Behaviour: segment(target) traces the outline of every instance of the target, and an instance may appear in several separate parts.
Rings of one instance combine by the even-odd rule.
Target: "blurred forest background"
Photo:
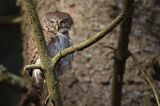
[[[160,71],[159,64],[154,64],[155,57],[160,55],[160,38],[159,34],[160,28],[160,0],[135,0],[132,31],[130,35],[129,49],[138,59],[139,63],[141,66],[141,70],[139,70],[136,68],[132,58],[128,58],[126,66],[126,72],[124,78],[124,85],[122,93],[122,106],[156,106],[156,103],[154,95],[149,85],[145,81],[141,72],[139,72],[144,69],[149,76],[158,92],[160,95]],[[106,37],[94,45],[88,48],[83,51],[76,53],[74,61],[72,65],[72,69],[60,77],[61,83],[61,88],[63,100],[65,106],[109,106],[110,101],[111,89],[111,83],[113,67],[113,60],[111,59],[113,56],[112,50],[108,49],[107,46],[117,47],[117,41],[119,33],[119,28],[116,28],[111,32],[109,37]],[[74,25],[70,33],[72,39],[74,43],[80,42],[95,34],[114,19],[120,12],[122,7],[121,0],[34,0],[36,4],[40,19],[44,13],[51,11],[61,11],[65,12],[70,13],[74,21]],[[7,70],[14,74],[21,75],[24,66],[27,60],[25,51],[25,47],[28,37],[32,35],[31,29],[28,23],[22,4],[20,0],[1,0],[0,3],[0,64],[7,68]],[[4,84],[0,84],[0,106],[16,106],[19,104],[20,98],[21,93],[11,87]]]

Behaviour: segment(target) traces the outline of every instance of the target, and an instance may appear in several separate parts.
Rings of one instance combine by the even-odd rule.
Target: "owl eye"
[[[50,20],[50,23],[54,24],[56,22],[54,20]]]
[[[63,21],[61,21],[60,24],[61,27],[69,27],[67,22]]]

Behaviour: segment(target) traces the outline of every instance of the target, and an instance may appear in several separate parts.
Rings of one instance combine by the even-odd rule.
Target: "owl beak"
[[[59,27],[60,26],[56,25],[55,30],[55,32],[58,32],[59,31]]]

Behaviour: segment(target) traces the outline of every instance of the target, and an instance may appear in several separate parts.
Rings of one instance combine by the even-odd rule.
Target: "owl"
[[[41,22],[41,26],[43,30],[44,35],[46,42],[48,52],[51,57],[53,57],[59,52],[64,49],[69,47],[72,46],[72,43],[71,39],[69,35],[69,31],[71,28],[73,24],[73,22],[72,18],[68,13],[60,12],[48,12],[42,17]],[[43,72],[39,69],[28,70],[29,75],[31,78],[32,82],[33,90],[38,93],[41,92],[43,86],[44,78]],[[38,53],[38,49],[35,41],[32,36],[31,36],[28,43],[27,49],[29,61],[29,64],[40,64],[41,61]],[[70,68],[71,64],[72,59],[73,61],[73,56],[72,54],[65,57],[64,57],[57,63],[55,71],[56,75],[58,76],[60,75]]]

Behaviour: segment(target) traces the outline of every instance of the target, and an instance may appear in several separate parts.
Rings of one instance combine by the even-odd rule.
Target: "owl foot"
[[[48,95],[45,100],[44,105],[45,103],[45,106],[48,104],[50,97],[50,95]]]

